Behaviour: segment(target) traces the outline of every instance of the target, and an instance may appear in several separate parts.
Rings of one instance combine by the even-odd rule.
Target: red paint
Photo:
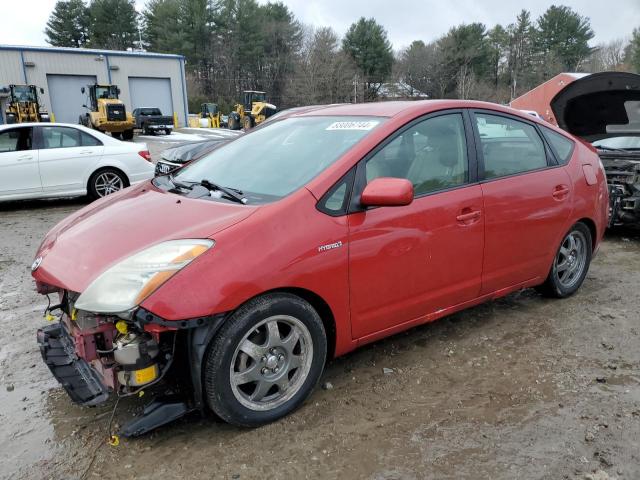
[[[408,180],[396,178],[377,178],[368,183],[361,195],[361,205],[372,207],[397,206],[405,206],[410,204],[413,200],[414,193],[413,186]]]
[[[480,182],[410,200],[406,180],[381,179],[371,183],[365,196],[370,203],[397,201],[408,205],[374,208],[336,217],[318,211],[317,201],[341,178],[381,142],[410,121],[440,109],[483,108],[538,122],[533,117],[494,104],[466,101],[425,101],[333,106],[299,115],[377,115],[390,117],[330,167],[298,191],[277,202],[261,206],[247,206],[195,200],[160,191],[147,183],[103,199],[73,214],[48,233],[37,255],[44,259],[34,275],[38,283],[81,292],[107,267],[146,247],[168,239],[213,237],[216,245],[169,280],[143,302],[143,307],[168,320],[179,320],[234,310],[253,296],[280,289],[311,293],[329,305],[335,324],[337,356],[360,345],[522,288],[543,282],[562,237],[574,222],[585,218],[595,226],[595,248],[601,241],[607,219],[608,192],[598,156],[578,141],[569,164],[495,180]],[[589,165],[597,181],[593,184],[585,181],[584,165]],[[325,250],[318,248],[329,244],[342,246]]]

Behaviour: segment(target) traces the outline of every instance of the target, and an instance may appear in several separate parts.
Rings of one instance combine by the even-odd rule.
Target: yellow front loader
[[[242,128],[248,130],[257,125],[263,122],[277,111],[276,105],[266,102],[266,93],[261,91],[244,91],[244,102],[236,104],[233,111],[229,114],[228,121],[228,128],[234,130],[238,130]]]
[[[213,103],[202,103],[201,106],[200,119],[206,119],[207,123],[206,128],[220,128],[221,124],[221,113],[219,109],[217,104]]]
[[[104,133],[109,131],[113,137],[131,141],[133,137],[135,125],[135,121],[130,112],[127,112],[125,105],[119,98],[120,90],[116,85],[108,85],[92,84],[82,88],[80,92],[88,94],[88,104],[82,105],[90,111],[79,117],[79,123],[87,127],[95,129]]]
[[[50,117],[48,113],[41,108],[38,96],[38,88],[34,85],[15,85],[13,84],[8,87],[2,89],[2,92],[8,96],[7,108],[5,112],[5,123],[10,124],[32,122],[50,122]],[[40,87],[40,93],[44,95],[44,90]]]

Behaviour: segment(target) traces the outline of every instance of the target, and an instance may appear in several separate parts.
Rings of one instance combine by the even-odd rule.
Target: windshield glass
[[[594,147],[599,147],[599,146],[618,149],[640,149],[640,137],[634,136],[623,136],[619,137],[614,137],[600,140],[593,142]]]
[[[118,98],[116,86],[96,86],[96,97],[99,99],[116,99]]]
[[[13,92],[14,98],[16,102],[36,102],[37,100],[35,90],[27,86],[15,86]]]
[[[176,180],[184,182],[199,182],[205,179],[216,184],[241,191],[245,193],[261,196],[265,200],[281,198],[297,190],[337,160],[344,153],[385,120],[379,117],[341,117],[306,117],[288,118],[247,134],[217,149],[181,170],[176,176]]]

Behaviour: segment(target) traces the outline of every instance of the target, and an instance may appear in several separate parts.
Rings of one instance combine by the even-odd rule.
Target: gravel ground
[[[86,203],[83,199],[10,203],[0,206],[0,464],[1,478],[207,479],[302,478],[427,479],[588,479],[640,479],[640,327],[639,323],[640,238],[628,231],[608,235],[580,292],[570,299],[552,301],[526,290],[365,347],[329,364],[322,380],[324,387],[315,392],[299,411],[277,423],[254,430],[237,429],[211,418],[189,417],[137,440],[123,440],[118,448],[104,444],[112,404],[94,409],[74,406],[41,361],[34,332],[43,322],[44,299],[35,293],[29,270],[38,243],[51,226]],[[141,410],[147,398],[122,401],[114,422],[119,425]]]

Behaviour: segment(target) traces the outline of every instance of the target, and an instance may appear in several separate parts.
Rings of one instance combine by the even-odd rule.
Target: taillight
[[[142,150],[144,151],[139,151],[138,154],[147,161],[150,162],[152,161],[151,158],[150,152],[146,150]]]

